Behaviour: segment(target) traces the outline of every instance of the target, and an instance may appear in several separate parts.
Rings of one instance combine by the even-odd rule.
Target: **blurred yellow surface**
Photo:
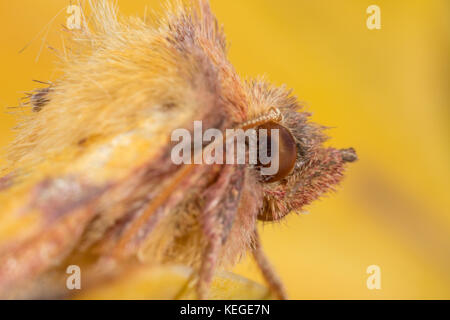
[[[308,207],[309,215],[291,216],[279,224],[261,226],[263,242],[267,253],[286,284],[291,299],[403,299],[450,299],[450,150],[449,146],[450,102],[449,90],[450,62],[450,4],[447,0],[419,1],[384,1],[230,0],[211,0],[213,9],[224,26],[230,44],[230,58],[241,75],[254,76],[262,74],[276,84],[287,84],[314,114],[313,120],[331,127],[329,134],[332,138],[329,143],[338,147],[355,147],[361,160],[350,167],[347,178],[338,192]],[[61,43],[60,31],[67,18],[66,10],[69,0],[12,1],[0,0],[0,65],[1,69],[0,88],[0,148],[11,141],[16,118],[8,107],[18,105],[23,92],[38,86],[31,79],[46,81],[55,79],[54,68],[57,59],[47,45],[59,47]],[[118,0],[119,6],[124,14],[142,16],[146,8],[161,8],[158,0]],[[366,8],[375,3],[381,8],[381,30],[368,30]],[[366,268],[377,264],[381,270],[381,290],[368,290]],[[250,260],[246,260],[234,271],[262,283],[256,267]]]
[[[173,266],[152,267],[146,266],[132,269],[132,271],[117,277],[108,281],[89,290],[82,291],[73,298],[83,300],[112,300],[116,299],[137,300],[169,300],[173,299],[186,300],[196,299],[195,286],[191,278],[192,270],[186,267],[173,265]],[[218,271],[211,286],[209,294],[209,299],[228,300],[260,300],[275,299],[266,287],[244,278],[228,272]]]

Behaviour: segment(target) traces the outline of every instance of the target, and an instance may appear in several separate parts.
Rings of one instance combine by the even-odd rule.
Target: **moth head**
[[[272,175],[263,175],[261,168],[270,166],[270,164],[255,166],[256,175],[263,191],[263,203],[258,216],[258,220],[269,221],[279,220],[291,212],[300,212],[307,205],[325,193],[334,190],[338,183],[342,180],[347,163],[357,161],[357,156],[354,148],[340,149],[324,146],[325,141],[329,139],[325,134],[326,127],[313,123],[309,119],[311,115],[303,111],[300,105],[290,92],[282,88],[274,88],[266,84],[255,82],[252,88],[253,98],[260,104],[260,108],[264,110],[264,103],[272,103],[267,112],[270,116],[273,109],[279,110],[280,116],[275,120],[263,115],[258,118],[270,120],[257,125],[257,129],[277,129],[276,141],[272,144],[278,147],[268,152],[278,152],[278,157],[271,153],[271,158],[278,162],[276,166],[278,170]],[[267,134],[267,146],[274,139],[273,135]]]

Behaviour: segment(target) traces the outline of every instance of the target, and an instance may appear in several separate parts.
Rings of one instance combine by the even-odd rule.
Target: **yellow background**
[[[347,178],[338,192],[310,206],[308,215],[292,216],[279,224],[263,226],[262,231],[265,250],[286,284],[291,299],[309,299],[450,298],[450,229],[449,76],[450,5],[448,1],[384,1],[216,0],[212,0],[212,6],[225,29],[231,46],[230,57],[240,74],[252,76],[263,74],[276,84],[286,83],[302,101],[307,103],[315,121],[332,127],[330,144],[340,147],[355,147],[361,160],[350,167]],[[0,148],[12,140],[15,120],[7,106],[18,105],[22,92],[37,87],[31,79],[51,80],[55,56],[45,45],[39,56],[42,39],[47,33],[46,43],[57,46],[61,43],[59,32],[67,17],[65,10],[69,0],[0,0],[0,109]],[[146,4],[149,9],[160,6],[157,0],[121,0],[118,5],[124,14],[143,15]],[[369,31],[366,26],[366,7],[375,3],[381,7],[382,30]],[[366,267],[377,264],[381,269],[382,290],[368,290],[366,286]],[[253,279],[261,281],[256,267],[248,259],[235,270]],[[19,54],[20,49],[29,43],[28,49]]]

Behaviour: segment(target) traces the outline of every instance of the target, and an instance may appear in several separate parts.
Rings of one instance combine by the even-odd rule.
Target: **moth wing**
[[[216,46],[215,32],[206,32],[217,27],[209,13],[194,21],[181,11],[171,17],[171,23],[177,27],[148,31],[144,25],[130,20],[126,26],[118,23],[114,15],[97,14],[102,20],[97,28],[89,30],[84,34],[75,32],[71,43],[75,49],[63,64],[65,76],[54,84],[45,105],[20,126],[18,136],[12,146],[7,173],[0,181],[0,261],[7,261],[0,266],[0,291],[19,280],[30,278],[57,264],[72,251],[93,221],[101,219],[92,237],[101,237],[103,230],[119,219],[134,202],[151,190],[153,185],[165,188],[161,182],[171,180],[174,169],[170,160],[171,134],[175,129],[184,128],[191,130],[194,120],[202,120],[204,131],[209,127],[223,128],[228,124],[223,121],[226,114],[220,94],[216,67],[206,52],[223,52],[222,39],[217,40],[218,48],[205,48],[201,46]],[[193,28],[198,29],[192,39],[179,46],[174,41],[180,37],[179,30],[185,30],[189,36]],[[171,185],[170,190],[176,189],[178,185]],[[108,12],[108,8],[94,9]],[[124,32],[114,32],[122,27]],[[129,37],[120,36],[130,33]]]
[[[14,284],[18,279],[22,282],[58,263],[71,252],[94,219],[103,219],[105,225],[100,227],[104,229],[128,212],[127,206],[140,196],[146,197],[152,186],[156,188],[165,179],[170,179],[175,167],[170,158],[171,144],[171,133],[175,128],[188,127],[194,112],[184,114],[178,119],[172,114],[155,112],[131,131],[108,137],[95,137],[92,141],[88,140],[80,146],[73,146],[56,155],[50,155],[26,175],[14,175],[14,171],[3,179],[0,195],[0,259],[7,262],[0,265],[0,289],[7,288],[7,284]],[[97,230],[100,237],[102,230]],[[146,186],[142,187],[146,179]]]

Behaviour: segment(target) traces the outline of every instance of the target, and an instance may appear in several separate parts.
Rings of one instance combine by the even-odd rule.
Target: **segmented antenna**
[[[252,128],[270,122],[280,122],[284,119],[283,118],[281,111],[277,108],[275,107],[271,107],[267,113],[255,118],[240,124],[239,128],[244,129]]]

